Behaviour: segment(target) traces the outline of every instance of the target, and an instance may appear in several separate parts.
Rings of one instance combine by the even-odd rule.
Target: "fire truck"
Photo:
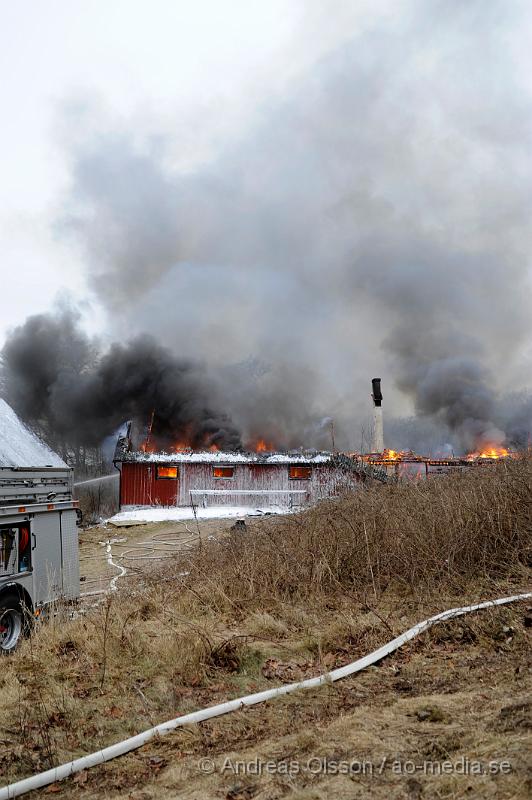
[[[61,458],[51,450],[24,425],[4,400],[0,399],[0,654],[7,654],[14,650],[35,619],[59,602],[76,600],[79,595],[78,517],[77,501],[73,500],[73,472]]]

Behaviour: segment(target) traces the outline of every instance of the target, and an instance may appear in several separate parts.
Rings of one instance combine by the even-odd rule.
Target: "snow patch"
[[[139,507],[120,512],[109,519],[109,523],[122,524],[126,523],[178,521],[195,519],[192,507]],[[198,519],[219,519],[252,516],[259,516],[267,514],[285,514],[290,513],[286,507],[274,506],[259,508],[240,506],[220,506],[205,508],[196,508],[196,515]]]
[[[68,468],[64,461],[33,433],[17,416],[8,404],[0,398],[0,467],[30,468],[35,467],[51,467]]]

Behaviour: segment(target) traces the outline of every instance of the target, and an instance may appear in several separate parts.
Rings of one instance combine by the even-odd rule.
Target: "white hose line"
[[[147,540],[130,543],[130,547],[120,553],[119,559],[130,561],[145,561],[154,560],[158,561],[165,559],[172,558],[181,551],[194,549],[194,545],[189,542],[196,542],[198,538],[197,533],[192,532],[187,528],[189,536],[184,536],[184,532],[180,532],[156,533]]]
[[[119,555],[113,554],[112,545],[128,542],[127,537],[121,538],[112,538],[99,542],[106,550],[105,558],[108,565],[117,570],[118,574],[111,578],[104,576],[86,579],[83,583],[84,588],[88,590],[80,594],[80,598],[102,595],[117,591],[117,581],[129,574],[131,570],[138,572],[140,568],[129,564],[129,570],[122,564],[116,562],[131,561],[147,561],[154,560],[159,562],[164,559],[172,558],[181,551],[194,549],[194,545],[189,543],[197,540],[198,534],[191,530],[184,521],[177,523],[185,526],[188,536],[183,532],[159,532],[152,535],[148,540],[140,542],[131,542],[129,548],[122,551]],[[78,557],[80,562],[99,560],[100,554],[91,554]],[[97,584],[101,587],[102,582],[108,583],[108,587],[95,590],[88,587]]]
[[[532,598],[532,592],[483,602],[473,605],[447,610],[419,623],[383,646],[352,663],[319,676],[242,697],[188,714],[158,725],[148,730],[101,750],[4,787],[0,789],[0,800],[9,800],[18,796],[64,779],[85,769],[104,763],[141,747],[157,736],[162,736],[182,726],[200,722],[279,697],[297,690],[312,688],[344,678],[362,670],[388,655],[435,624],[478,610]]]
[[[74,483],[74,487],[82,486],[89,484],[98,483],[119,478],[119,473],[114,473],[109,475],[97,477],[96,478],[79,481]]]
[[[112,544],[114,540],[108,540],[105,544],[106,551],[107,557],[107,563],[119,571],[119,574],[113,577],[110,582],[109,587],[109,591],[113,592],[118,590],[116,584],[118,580],[126,574],[127,570],[121,565],[117,564],[113,561],[112,552]]]

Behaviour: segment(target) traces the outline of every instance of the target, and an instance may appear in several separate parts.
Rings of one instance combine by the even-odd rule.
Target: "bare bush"
[[[77,486],[75,492],[83,517],[83,524],[88,525],[97,523],[103,518],[108,518],[118,512],[119,502],[119,492],[118,481],[107,481]]]
[[[442,585],[452,588],[482,577],[499,578],[517,573],[522,566],[529,564],[532,526],[532,459],[524,456],[444,478],[372,488],[347,494],[339,500],[325,501],[305,513],[274,519],[252,535],[237,534],[228,540],[207,546],[201,560],[193,560],[187,583],[213,600],[240,604],[251,600],[284,599],[332,594],[340,589],[347,591],[369,591],[377,596],[391,581],[403,584],[411,590],[433,590]]]

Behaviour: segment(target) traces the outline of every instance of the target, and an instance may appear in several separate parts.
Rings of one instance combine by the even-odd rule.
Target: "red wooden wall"
[[[179,466],[177,479],[157,479],[156,474],[157,465],[152,463],[130,463],[124,462],[121,466],[120,493],[120,505],[160,505],[167,506],[176,505],[179,489]]]
[[[310,480],[289,480],[289,464],[235,464],[233,478],[215,478],[213,474],[213,462],[176,463],[178,477],[174,479],[157,478],[157,462],[123,462],[121,466],[120,497],[121,506],[161,506],[190,505],[190,489],[257,490],[257,494],[222,494],[217,496],[209,495],[208,505],[284,505],[290,503],[299,505],[336,495],[356,487],[361,479],[350,473],[345,473],[327,464],[313,465]],[[304,490],[305,494],[284,495],[282,491]],[[196,501],[201,504],[201,497],[196,496]],[[169,462],[158,466],[171,466]],[[269,493],[261,494],[265,489]]]

